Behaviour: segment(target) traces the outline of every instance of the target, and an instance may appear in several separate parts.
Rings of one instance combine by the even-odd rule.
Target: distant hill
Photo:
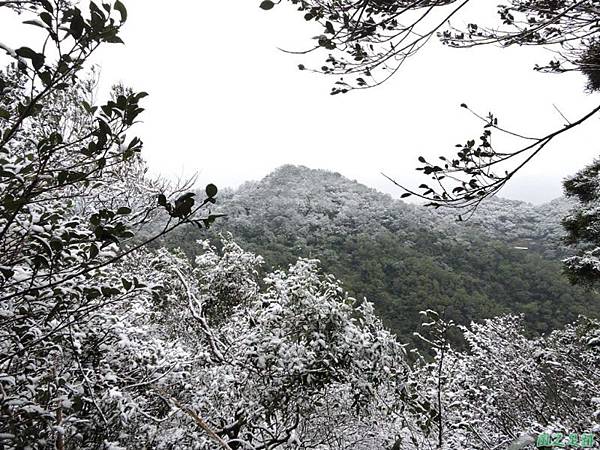
[[[462,323],[509,312],[523,313],[532,333],[543,333],[575,319],[580,314],[600,316],[600,296],[570,285],[562,275],[558,256],[566,252],[560,245],[560,219],[569,210],[569,204],[562,199],[543,206],[493,198],[468,222],[457,222],[451,214],[404,203],[335,173],[287,165],[278,169],[258,182],[248,182],[235,191],[226,191],[219,195],[220,210],[229,214],[211,229],[211,237],[220,232],[231,232],[240,245],[264,257],[269,267],[285,267],[300,256],[321,259],[323,270],[334,274],[356,298],[366,297],[373,302],[386,325],[408,340],[420,322],[418,311],[428,308],[446,311],[446,316]],[[190,227],[164,241],[167,246],[180,247],[192,257],[197,250],[194,241],[207,236]]]
[[[534,205],[524,202],[494,197],[482,203],[473,216],[467,221],[456,224],[452,228],[455,233],[469,233],[475,230],[483,234],[505,242],[513,246],[535,251],[549,258],[559,258],[567,256],[570,252],[561,241],[565,233],[560,222],[574,206],[574,202],[566,198],[559,198],[541,205]],[[439,209],[431,216],[437,216],[442,219],[436,223],[440,229],[445,228],[449,223],[448,219],[454,218],[453,211]]]

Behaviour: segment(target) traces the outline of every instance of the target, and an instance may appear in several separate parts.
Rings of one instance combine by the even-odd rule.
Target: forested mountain
[[[419,322],[418,312],[424,309],[445,310],[447,319],[463,323],[507,313],[523,313],[528,327],[532,332],[543,333],[574,320],[584,312],[594,318],[600,311],[600,296],[569,284],[563,276],[557,254],[563,252],[551,250],[560,237],[560,219],[568,210],[568,203],[562,199],[537,208],[525,203],[499,199],[483,206],[482,211],[468,222],[456,222],[454,216],[401,202],[335,173],[287,165],[280,168],[258,182],[248,182],[236,190],[224,193],[220,199],[221,210],[228,215],[211,228],[215,238],[219,233],[230,232],[241,246],[264,257],[269,268],[285,268],[299,257],[320,258],[323,270],[339,278],[352,295],[374,302],[378,313],[391,329],[408,339]],[[201,237],[200,231],[187,228],[171,235],[166,242],[169,247],[180,247],[190,255],[195,255],[195,240]]]
[[[129,13],[122,1],[77,6],[78,1],[0,1],[0,9],[47,36],[35,46],[1,47],[11,62],[0,70],[0,450],[114,450],[137,449],[176,450],[480,450],[566,447],[598,448],[594,433],[600,432],[600,328],[598,296],[570,287],[560,275],[559,220],[569,207],[563,201],[538,209],[529,205],[498,200],[468,223],[456,223],[451,215],[410,206],[333,173],[286,165],[261,181],[222,194],[212,182],[200,192],[190,192],[191,183],[149,177],[141,138],[131,135],[148,95],[121,84],[113,86],[106,102],[97,102],[97,71],[83,72],[97,47],[117,43]],[[564,222],[567,238],[581,249],[564,263],[571,280],[591,286],[600,281],[600,168],[598,160],[564,182],[565,192],[580,202]],[[470,162],[491,153],[468,144],[460,157],[475,179],[484,168]],[[474,180],[457,191],[468,202],[479,185]],[[275,3],[264,0],[260,7],[270,10]]]
[[[562,197],[541,205],[535,205],[525,202],[494,197],[481,204],[475,213],[466,220],[461,222],[451,221],[457,217],[452,211],[443,208],[431,213],[432,218],[438,219],[436,223],[439,230],[448,227],[455,233],[464,233],[469,234],[475,231],[492,238],[523,249],[532,250],[550,259],[557,259],[571,254],[573,250],[566,247],[563,241],[565,233],[561,223],[562,219],[567,216],[575,204],[573,200]]]

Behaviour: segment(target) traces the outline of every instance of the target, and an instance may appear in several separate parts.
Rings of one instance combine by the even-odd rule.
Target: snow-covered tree
[[[600,281],[600,214],[598,208],[600,200],[600,181],[599,177],[600,165],[600,160],[596,160],[578,173],[564,181],[564,187],[566,195],[577,200],[576,207],[563,219],[563,225],[567,233],[567,242],[580,249],[579,254],[566,259],[565,263],[567,275],[574,282],[580,282],[591,286]]]
[[[79,448],[84,440],[94,449],[113,431],[100,433],[96,430],[115,430],[108,426],[112,419],[96,393],[110,389],[113,376],[102,368],[102,359],[92,350],[109,342],[129,311],[125,305],[148,298],[150,282],[142,283],[140,274],[123,266],[136,251],[140,251],[148,242],[178,226],[191,222],[199,206],[194,205],[193,194],[167,194],[163,183],[147,179],[141,155],[141,139],[127,136],[141,111],[140,101],[146,94],[116,86],[110,99],[102,106],[94,106],[94,79],[79,76],[84,64],[100,44],[121,42],[118,34],[128,14],[120,1],[100,6],[91,3],[87,15],[68,1],[37,2],[1,2],[0,9],[10,7],[26,15],[26,24],[41,28],[47,37],[39,52],[25,46],[13,49],[1,44],[13,63],[0,72],[0,434],[3,445],[20,448],[44,448],[49,446]],[[171,219],[161,232],[140,242],[133,235],[162,206]],[[210,185],[203,206],[213,202],[216,188]],[[170,346],[168,342],[155,347],[155,359]],[[138,380],[134,366],[119,368]],[[113,355],[116,361],[127,356],[125,352]]]
[[[519,448],[535,448],[533,444],[541,433],[562,433],[565,437],[571,433],[592,433],[600,431],[600,374],[597,369],[600,363],[600,353],[598,345],[600,322],[582,318],[579,322],[540,338],[528,338],[523,333],[522,316],[505,316],[488,320],[462,329],[470,349],[466,352],[459,352],[437,345],[434,360],[417,365],[411,382],[432,413],[422,413],[421,417],[432,418],[425,431],[414,435],[419,444],[418,448],[471,449],[487,449],[508,448],[511,444],[524,443]],[[439,319],[430,323],[439,328]],[[411,436],[407,431],[406,441],[410,442]],[[415,422],[419,422],[419,415],[415,415]]]
[[[208,428],[233,449],[240,448],[375,448],[389,444],[393,437],[393,422],[390,418],[401,403],[388,394],[399,389],[407,373],[404,349],[389,332],[384,330],[367,301],[359,305],[347,295],[333,277],[320,274],[315,260],[300,260],[286,272],[278,271],[267,275],[262,282],[258,278],[258,267],[262,261],[225,238],[220,252],[203,242],[205,253],[198,257],[194,269],[178,263],[172,285],[166,291],[172,293],[164,310],[171,327],[178,327],[177,340],[186,343],[191,354],[203,350],[203,357],[197,357],[184,388],[164,387],[178,404],[184,404],[206,423]],[[174,442],[185,447],[217,445],[207,432],[199,441],[196,423],[179,415]],[[161,262],[170,258],[162,252]]]
[[[40,53],[28,47],[3,48],[15,62],[0,73],[0,448],[113,449],[128,448],[257,450],[467,448],[493,448],[542,431],[599,430],[599,323],[581,318],[579,323],[537,339],[525,337],[518,317],[493,318],[463,330],[469,352],[452,350],[448,337],[459,330],[429,310],[428,333],[422,333],[433,354],[410,365],[411,357],[374,314],[372,303],[352,299],[334,276],[321,273],[317,259],[300,258],[286,270],[264,271],[262,258],[239,247],[228,234],[216,248],[207,241],[197,242],[199,256],[191,263],[180,250],[148,249],[149,244],[184,224],[207,228],[220,214],[197,215],[202,208],[215,203],[216,187],[208,184],[203,202],[196,203],[195,195],[147,177],[139,139],[129,137],[145,95],[117,85],[108,101],[97,107],[94,95],[95,78],[78,75],[87,59],[100,44],[120,42],[118,33],[128,14],[122,3],[91,5],[86,14],[68,1],[0,2],[0,6],[35,16],[26,23],[43,29],[48,38]],[[349,194],[334,187],[327,203],[308,192],[299,202],[267,201],[270,216],[303,215],[307,234],[325,218],[341,217],[327,232],[334,235],[349,224],[370,222],[339,206]],[[390,198],[383,209],[369,208],[377,221],[386,221]],[[165,222],[144,233],[143,226],[157,217]]]

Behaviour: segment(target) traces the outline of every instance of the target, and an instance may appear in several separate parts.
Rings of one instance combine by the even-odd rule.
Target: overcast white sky
[[[172,178],[200,171],[200,181],[235,187],[245,180],[259,179],[282,164],[291,163],[333,170],[395,196],[400,192],[380,175],[381,170],[407,184],[426,182],[414,171],[417,157],[451,154],[454,144],[479,135],[480,123],[458,105],[463,102],[484,113],[493,111],[504,126],[532,134],[542,134],[561,126],[565,122],[551,105],[556,104],[571,121],[590,109],[599,98],[583,93],[584,80],[579,74],[545,75],[532,71],[533,64],[546,62],[550,55],[539,49],[509,49],[485,48],[462,50],[444,48],[436,42],[423,53],[409,61],[395,77],[379,88],[335,96],[328,95],[334,79],[297,70],[297,65],[307,58],[282,53],[276,48],[302,49],[310,45],[314,31],[290,5],[281,5],[268,12],[259,9],[259,0],[234,0],[212,2],[127,0],[129,19],[123,36],[126,46],[110,45],[94,58],[102,67],[103,86],[120,81],[151,94],[145,101],[144,123],[137,130],[145,143],[145,156],[153,172]],[[536,202],[549,200],[561,195],[560,179],[580,169],[600,152],[594,136],[598,117],[555,142],[539,158],[500,194],[506,197]]]

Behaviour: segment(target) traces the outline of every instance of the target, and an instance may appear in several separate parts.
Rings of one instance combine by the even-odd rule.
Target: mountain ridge
[[[324,271],[334,274],[356,298],[366,297],[375,304],[377,311],[388,327],[408,339],[419,323],[419,311],[425,309],[444,310],[449,318],[461,323],[507,313],[522,313],[532,333],[545,333],[577,318],[579,314],[597,315],[600,311],[600,296],[569,285],[562,275],[558,256],[566,250],[552,247],[560,239],[558,209],[566,209],[564,202],[556,202],[554,210],[529,208],[524,202],[496,200],[482,208],[480,222],[457,222],[449,214],[406,203],[330,171],[285,165],[260,180],[245,183],[235,190],[224,190],[220,195],[218,211],[228,214],[208,231],[215,241],[219,232],[231,232],[235,240],[245,248],[264,257],[268,268],[286,268],[298,258],[319,258]],[[171,247],[181,246],[192,258],[197,251],[192,242],[207,236],[188,227],[183,235],[173,236],[165,243]],[[528,238],[526,251],[516,244]]]
[[[438,230],[451,229],[453,234],[471,233],[474,229],[495,239],[501,239],[513,246],[532,248],[548,258],[560,258],[568,255],[569,251],[561,242],[564,235],[561,220],[575,204],[572,200],[562,197],[540,205],[536,205],[523,201],[493,197],[482,203],[476,212],[469,220],[458,222],[456,212],[442,208],[437,210],[413,203],[409,203],[345,177],[337,172],[321,169],[312,169],[305,166],[286,164],[276,169],[261,180],[243,183],[235,192],[239,193],[251,186],[262,189],[271,184],[271,180],[280,185],[283,179],[305,179],[317,185],[335,182],[342,182],[345,189],[349,192],[363,193],[384,202],[387,207],[404,208],[407,215],[428,219]],[[267,190],[277,193],[277,189],[270,187]],[[315,183],[315,179],[320,179],[320,183]]]

